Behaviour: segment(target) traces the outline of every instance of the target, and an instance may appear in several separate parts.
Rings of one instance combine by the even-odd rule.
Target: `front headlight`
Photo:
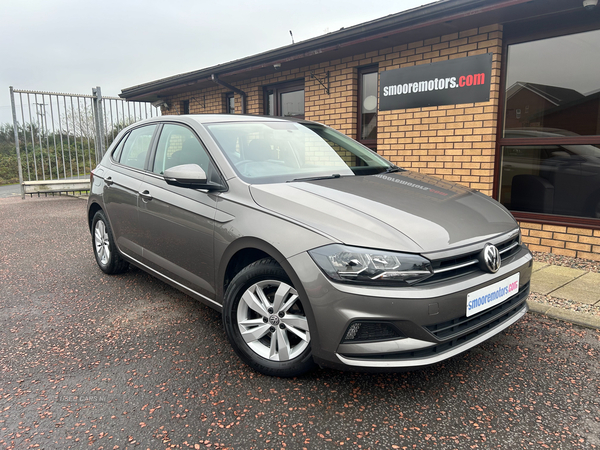
[[[389,286],[403,286],[410,285],[423,280],[433,275],[430,261],[418,255],[408,254],[346,246],[337,244],[333,244],[311,250],[308,252],[315,262],[327,276],[334,281],[366,285]]]

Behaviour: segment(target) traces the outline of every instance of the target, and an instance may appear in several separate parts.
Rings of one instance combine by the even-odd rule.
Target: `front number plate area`
[[[503,302],[514,295],[518,293],[519,287],[520,272],[493,284],[472,292],[467,295],[466,312],[467,317],[474,315],[493,307]]]

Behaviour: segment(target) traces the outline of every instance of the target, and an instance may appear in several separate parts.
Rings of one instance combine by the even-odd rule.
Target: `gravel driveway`
[[[78,198],[0,199],[0,448],[80,449],[169,448],[297,449],[347,448],[459,448],[600,448],[600,333],[531,315],[483,345],[442,364],[413,372],[394,374],[345,373],[320,369],[298,379],[279,379],[260,376],[241,363],[227,344],[218,313],[138,270],[114,277],[106,276],[97,268],[85,219],[85,202]]]

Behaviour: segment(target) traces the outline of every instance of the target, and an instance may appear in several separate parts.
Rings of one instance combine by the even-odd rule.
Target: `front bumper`
[[[527,311],[526,300],[528,296],[532,265],[531,253],[524,247],[495,274],[481,272],[429,285],[400,288],[383,288],[334,283],[327,279],[307,254],[299,254],[289,260],[302,283],[311,311],[312,350],[314,358],[320,365],[339,368],[390,369],[404,369],[437,363],[469,349],[499,333],[520,319]],[[511,276],[519,272],[519,288],[517,293],[502,303],[473,316],[466,317],[467,294]],[[391,323],[405,337],[378,341],[350,342],[343,339],[351,323],[356,321],[373,321]]]
[[[398,351],[393,350],[390,352],[380,351],[365,358],[358,355],[348,356],[338,353],[336,355],[340,362],[349,366],[379,368],[407,368],[424,366],[437,363],[461,353],[487,340],[516,322],[524,316],[528,309],[527,304],[520,303],[519,308],[510,314],[493,321],[498,323],[492,326],[483,327],[473,331],[472,336],[464,335],[459,338],[438,344],[409,338],[401,340],[402,350]]]

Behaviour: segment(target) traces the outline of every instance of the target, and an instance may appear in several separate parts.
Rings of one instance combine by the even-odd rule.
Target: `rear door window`
[[[121,153],[119,157],[119,162],[126,166],[138,169],[144,169],[146,160],[150,147],[152,141],[152,137],[156,129],[157,125],[150,125],[137,128],[131,131],[125,142]]]

